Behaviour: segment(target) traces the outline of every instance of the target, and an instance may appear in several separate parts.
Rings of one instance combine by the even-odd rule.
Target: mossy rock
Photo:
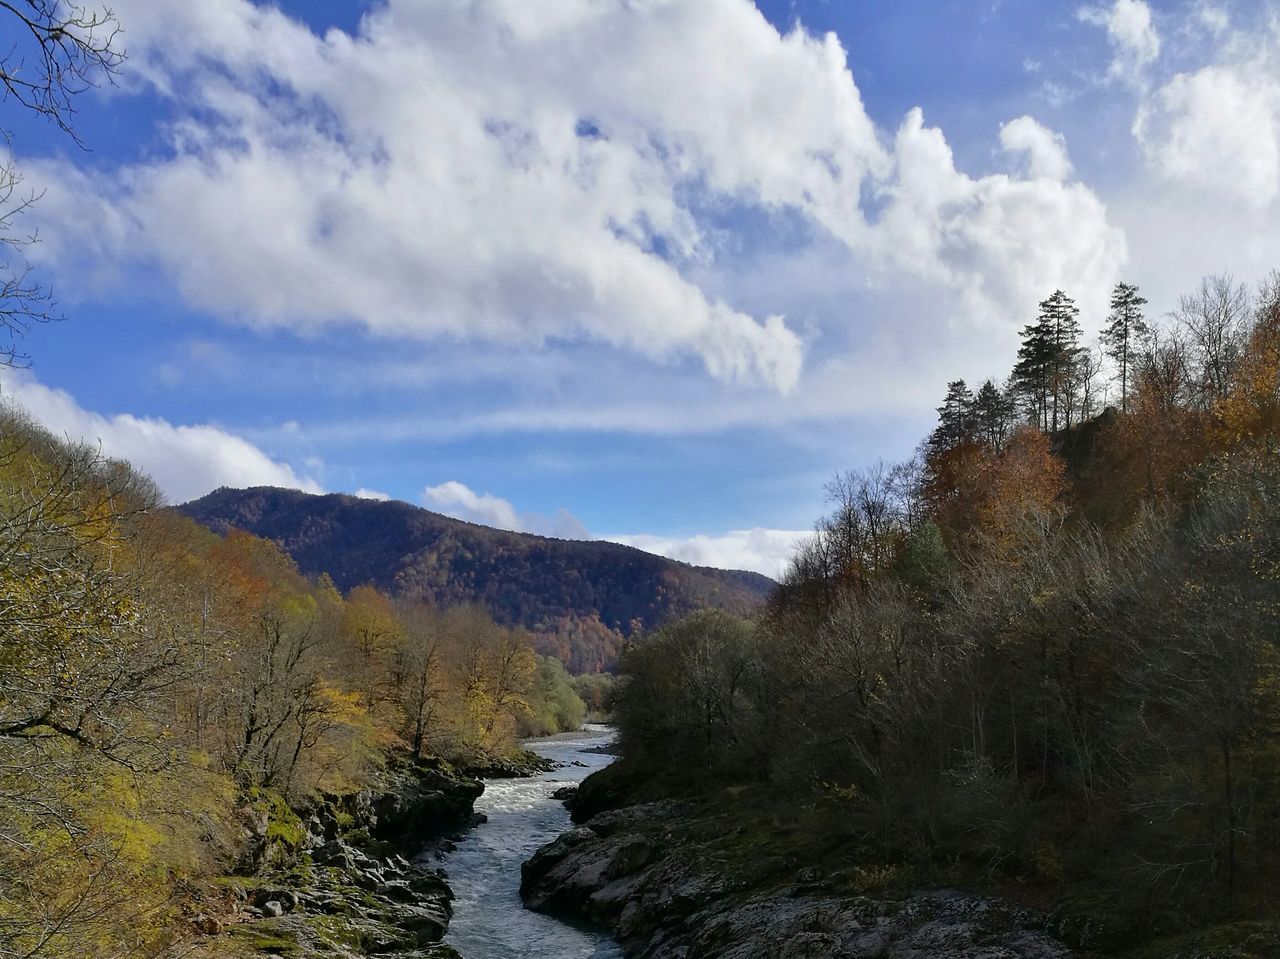
[[[301,957],[303,952],[296,936],[293,932],[265,922],[255,922],[235,927],[230,931],[230,936],[240,944],[262,955],[289,957]]]

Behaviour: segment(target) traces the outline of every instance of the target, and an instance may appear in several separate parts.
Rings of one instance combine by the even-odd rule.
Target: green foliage
[[[570,680],[571,685],[586,707],[586,721],[591,722],[607,721],[612,711],[614,690],[618,681],[614,675],[606,673],[591,673],[572,676]]]
[[[541,736],[580,729],[586,715],[586,706],[576,691],[569,675],[560,661],[549,657],[538,657],[536,673],[529,694],[526,712],[521,718],[521,734],[527,736]]]

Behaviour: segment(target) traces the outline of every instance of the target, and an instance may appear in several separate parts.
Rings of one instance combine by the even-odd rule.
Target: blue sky
[[[791,544],[822,510],[822,483],[838,470],[910,456],[950,378],[1003,376],[1038,299],[1060,286],[1076,295],[1096,330],[1110,285],[1122,278],[1141,284],[1159,315],[1204,274],[1229,270],[1250,283],[1280,264],[1280,10],[1274,2],[951,0],[761,2],[741,0],[423,0],[288,2],[271,8],[241,0],[125,0],[114,4],[130,56],[117,88],[86,94],[76,128],[87,149],[6,106],[18,169],[44,196],[30,218],[43,239],[28,258],[55,290],[67,321],[29,333],[30,372],[5,374],[3,388],[56,430],[92,439],[149,470],[174,501],[220,486],[265,483],[391,496],[480,521],[556,535],[609,536],[692,561],[777,572]]]

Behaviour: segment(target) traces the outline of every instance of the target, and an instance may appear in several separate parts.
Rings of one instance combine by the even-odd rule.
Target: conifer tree
[[[1110,303],[1111,311],[1108,325],[1103,331],[1101,337],[1106,353],[1118,365],[1121,384],[1121,397],[1122,411],[1127,412],[1127,403],[1129,395],[1128,385],[1135,352],[1141,341],[1149,335],[1149,328],[1146,323],[1142,308],[1148,302],[1140,294],[1137,286],[1120,282],[1114,289]]]
[[[948,383],[948,389],[943,405],[938,408],[939,423],[929,441],[930,448],[938,453],[951,449],[972,438],[974,427],[974,398],[964,379]]]
[[[989,378],[975,395],[972,406],[973,427],[979,439],[997,452],[1001,450],[1012,423],[1014,408],[1011,398]]]
[[[1040,313],[1035,322],[1022,330],[1023,341],[1014,371],[1014,379],[1018,389],[1027,399],[1033,417],[1041,429],[1051,433],[1058,430],[1060,410],[1065,412],[1066,426],[1070,426],[1071,395],[1075,378],[1072,373],[1082,351],[1079,342],[1080,337],[1079,310],[1073,299],[1060,289],[1040,304]]]
[[[1022,332],[1022,340],[1012,378],[1016,390],[1023,398],[1026,405],[1029,419],[1040,429],[1047,429],[1048,394],[1052,368],[1052,338],[1042,316],[1037,322],[1026,326]]]

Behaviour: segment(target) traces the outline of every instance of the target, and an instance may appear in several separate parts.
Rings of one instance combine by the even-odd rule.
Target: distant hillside
[[[698,608],[713,607],[748,614],[772,591],[773,581],[757,573],[696,567],[617,544],[598,541],[571,541],[503,531],[456,520],[403,502],[378,502],[339,494],[321,495],[263,486],[246,490],[223,488],[176,509],[221,534],[234,527],[277,542],[306,574],[328,573],[342,591],[367,583],[396,594],[427,600],[442,606],[474,601],[483,605],[501,622],[534,630],[543,651],[559,655],[573,671],[592,671],[612,664],[624,640],[636,627],[650,629]]]

